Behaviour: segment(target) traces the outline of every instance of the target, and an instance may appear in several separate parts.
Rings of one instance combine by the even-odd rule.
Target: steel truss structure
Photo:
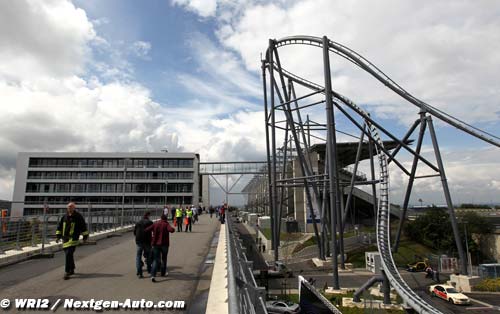
[[[267,157],[267,172],[272,235],[272,248],[277,261],[280,238],[280,223],[290,190],[297,187],[304,187],[308,216],[311,218],[321,258],[325,258],[327,243],[330,243],[333,268],[333,289],[340,289],[338,267],[344,267],[343,234],[347,216],[352,206],[354,185],[363,184],[371,185],[376,213],[376,232],[378,249],[381,255],[384,275],[408,306],[420,313],[440,313],[412,291],[402,278],[394,262],[392,253],[397,250],[414,182],[431,177],[439,177],[450,217],[461,266],[461,273],[467,273],[467,262],[462,245],[434,125],[433,118],[495,146],[500,147],[500,138],[476,128],[418,99],[406,91],[370,62],[354,51],[325,37],[294,36],[270,41],[262,65],[262,71],[265,117]],[[370,74],[388,88],[419,109],[419,117],[402,137],[392,133],[351,100],[333,89],[330,62],[331,53],[346,59]],[[359,141],[353,173],[357,173],[362,146],[369,146],[370,177],[364,182],[356,182],[356,175],[352,175],[350,180],[341,180],[337,144],[338,131],[336,121],[340,116],[360,132]],[[281,64],[279,48],[292,45],[308,45],[322,49],[322,62],[324,73],[323,87],[287,71]],[[388,166],[391,162],[408,177],[408,181],[396,239],[391,246],[390,229],[389,175]],[[311,136],[327,145],[323,169],[314,169],[311,160]],[[421,152],[422,143],[426,130],[430,135],[436,162],[429,161]],[[314,107],[323,109],[324,122],[311,122],[304,112]],[[414,157],[411,169],[406,168],[400,158],[400,151],[406,151]],[[430,175],[416,176],[418,164],[424,164],[434,172]],[[391,151],[384,147],[383,137],[397,142],[397,147]],[[409,139],[419,127],[418,138],[414,148],[410,147]],[[345,202],[341,189],[347,189],[348,195]]]
[[[228,161],[224,162],[201,162],[198,164],[200,176],[208,176],[221,188],[225,195],[225,202],[228,203],[229,199],[228,200],[229,195],[244,195],[255,194],[244,189],[240,192],[233,192],[234,189],[244,175],[253,175],[254,177],[261,175],[265,175],[266,173],[267,162],[263,161]],[[217,176],[225,176],[225,185],[221,183],[217,180]],[[234,182],[229,186],[229,176],[234,176],[238,176]],[[208,184],[210,185],[210,180]]]

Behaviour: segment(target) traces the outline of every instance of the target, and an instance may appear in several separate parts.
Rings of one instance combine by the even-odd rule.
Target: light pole
[[[126,179],[127,168],[127,164],[129,160],[127,157],[125,160],[124,158],[124,165],[123,178],[122,197],[122,203],[121,222],[121,227],[123,227],[124,219],[124,215],[125,197]]]
[[[469,267],[469,276],[472,276],[472,266],[471,257],[469,252],[468,241],[467,229],[466,227],[467,223],[465,220],[464,224],[464,228],[466,244],[466,253],[468,261]]]

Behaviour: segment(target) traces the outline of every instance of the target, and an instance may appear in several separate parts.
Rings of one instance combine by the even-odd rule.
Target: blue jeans
[[[159,267],[162,276],[166,275],[167,265],[167,258],[168,254],[169,246],[153,246],[153,259],[151,276],[155,278]]]
[[[150,274],[151,272],[151,266],[152,262],[151,253],[151,246],[146,244],[137,244],[136,263],[137,275],[141,275],[143,274],[142,267],[142,256],[144,256],[146,260],[146,264],[147,270]]]

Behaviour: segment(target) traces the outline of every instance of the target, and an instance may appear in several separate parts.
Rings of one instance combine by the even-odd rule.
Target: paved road
[[[171,244],[168,259],[168,266],[169,276],[165,278],[157,277],[158,283],[152,283],[148,278],[138,279],[135,274],[135,245],[133,236],[131,232],[124,234],[120,237],[114,237],[100,241],[95,245],[80,246],[75,253],[77,274],[71,279],[66,281],[62,279],[64,267],[64,254],[60,252],[56,253],[54,258],[49,260],[33,260],[13,265],[0,269],[0,298],[47,298],[52,301],[61,298],[72,298],[80,300],[100,299],[109,300],[142,299],[154,301],[167,300],[185,300],[188,308],[200,279],[208,280],[211,275],[205,273],[201,276],[205,258],[209,250],[211,240],[219,225],[216,219],[210,219],[208,215],[202,215],[199,222],[193,226],[193,233],[175,233],[171,235]],[[65,312],[61,306],[56,313]]]

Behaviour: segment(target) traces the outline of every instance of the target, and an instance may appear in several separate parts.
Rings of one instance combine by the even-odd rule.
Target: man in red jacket
[[[161,276],[167,276],[167,258],[169,246],[169,233],[175,232],[175,228],[171,227],[167,220],[167,217],[164,213],[161,217],[161,219],[145,229],[146,232],[152,232],[152,236],[151,243],[153,251],[153,261],[151,274],[151,278],[152,282],[156,282],[155,278],[158,268],[160,268]]]

